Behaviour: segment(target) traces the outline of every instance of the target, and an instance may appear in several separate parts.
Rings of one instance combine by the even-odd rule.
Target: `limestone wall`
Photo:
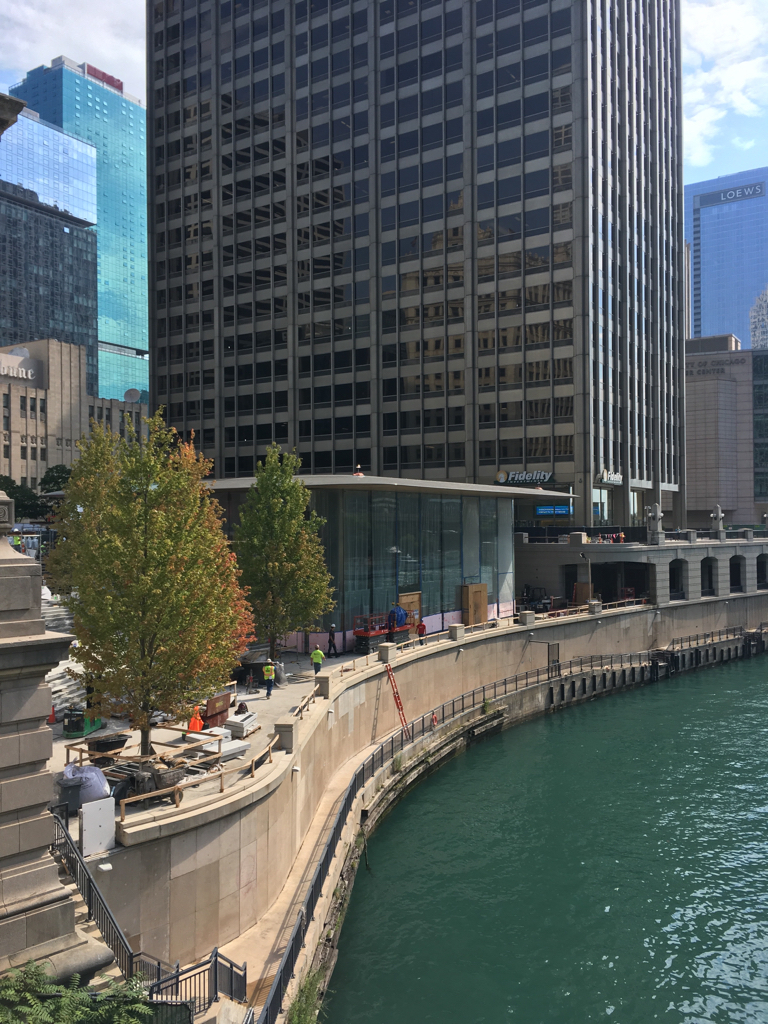
[[[280,724],[286,750],[275,752],[274,763],[259,770],[256,777],[229,788],[223,796],[197,797],[189,789],[178,811],[164,804],[134,817],[117,831],[123,845],[111,854],[113,871],[99,875],[100,887],[134,947],[171,961],[192,962],[257,923],[279,894],[331,777],[348,761],[350,774],[372,746],[400,727],[384,666],[378,664],[358,674],[334,672],[329,681],[330,697],[310,705],[303,720],[293,719]],[[529,639],[560,642],[560,662],[584,655],[634,652],[665,646],[674,637],[739,625],[754,628],[768,618],[768,593],[760,593],[677,603],[661,611],[649,606],[571,619],[547,620],[528,628],[499,629],[404,654],[394,668],[408,719],[418,716],[474,687],[547,664],[547,648]],[[540,710],[532,692],[531,714]]]

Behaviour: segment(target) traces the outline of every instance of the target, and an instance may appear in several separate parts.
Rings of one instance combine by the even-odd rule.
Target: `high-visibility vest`
[[[310,656],[312,662],[320,664],[324,659],[325,656],[321,650],[314,650]]]
[[[263,675],[265,680],[269,680],[274,679],[275,673],[275,669],[273,664],[265,664],[263,670]]]

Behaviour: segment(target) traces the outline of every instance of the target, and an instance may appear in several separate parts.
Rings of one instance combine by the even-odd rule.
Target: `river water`
[[[614,1024],[768,1022],[768,658],[756,658],[602,699],[519,726],[474,746],[426,780],[392,811],[369,841],[370,873],[361,864],[340,938],[340,953],[326,1002],[327,1024],[471,1024],[509,1022],[571,1024],[607,1020]]]

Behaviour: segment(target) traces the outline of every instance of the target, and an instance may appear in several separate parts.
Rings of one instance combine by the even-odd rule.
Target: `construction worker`
[[[315,675],[319,674],[323,661],[325,660],[325,656],[322,651],[319,645],[316,644],[314,649],[311,653],[310,658],[314,668]]]
[[[274,664],[271,659],[268,658],[265,663],[263,670],[263,675],[266,687],[266,699],[271,699],[272,692],[275,681],[275,669]]]
[[[333,648],[333,656],[338,657],[335,638],[335,624],[331,624],[328,633],[328,648],[327,657],[331,658],[331,651]]]

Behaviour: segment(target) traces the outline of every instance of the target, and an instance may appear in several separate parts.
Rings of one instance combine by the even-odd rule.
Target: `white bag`
[[[108,781],[100,769],[93,765],[78,765],[73,762],[64,767],[64,777],[69,779],[78,778],[82,780],[80,791],[80,798],[81,804],[108,797],[110,789]]]

